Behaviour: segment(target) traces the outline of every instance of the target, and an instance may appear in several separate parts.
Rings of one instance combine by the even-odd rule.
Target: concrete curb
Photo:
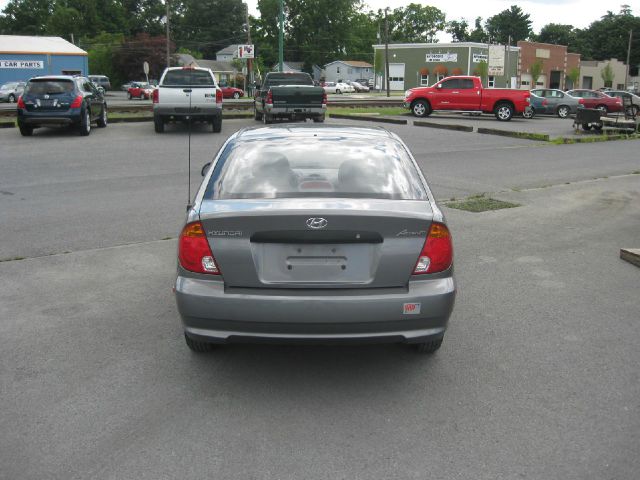
[[[538,141],[549,142],[549,135],[545,134],[537,134],[525,132],[510,131],[504,130],[494,129],[490,128],[478,127],[477,129],[477,133],[517,138],[533,140]]]
[[[639,267],[640,267],[640,249],[628,249],[624,248],[620,250],[620,258]]]
[[[153,116],[146,116],[144,117],[133,117],[113,118],[109,118],[108,122],[112,124],[121,123],[129,123],[148,122],[153,121]],[[243,114],[237,113],[239,114],[233,114],[223,115],[223,120],[236,119],[249,119],[253,118],[253,114],[249,115]],[[0,128],[12,128],[16,127],[16,121],[12,121],[10,122],[0,122]]]
[[[466,132],[473,132],[474,128],[475,127],[455,124],[440,124],[432,122],[420,121],[414,121],[413,124],[414,126],[427,127],[439,129],[443,129],[450,130]]]
[[[369,121],[383,123],[395,124],[402,125],[407,125],[409,121],[402,119],[397,119],[372,116],[347,115],[343,114],[336,114],[328,113],[328,117],[334,118],[354,120]]]

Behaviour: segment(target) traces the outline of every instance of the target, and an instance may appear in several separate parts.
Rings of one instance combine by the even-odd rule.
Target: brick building
[[[578,88],[571,84],[571,80],[567,76],[571,69],[576,68],[580,69],[580,54],[573,53],[569,53],[566,46],[535,42],[519,41],[517,44],[520,50],[517,77],[518,75],[518,84],[521,89],[532,89],[538,87],[563,89]],[[536,86],[532,84],[531,68],[537,60],[543,63],[542,74],[537,78]]]

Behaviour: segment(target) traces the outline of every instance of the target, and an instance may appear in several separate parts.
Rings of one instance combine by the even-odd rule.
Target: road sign
[[[238,58],[243,59],[251,59],[255,58],[254,55],[255,54],[254,49],[254,45],[238,45]]]

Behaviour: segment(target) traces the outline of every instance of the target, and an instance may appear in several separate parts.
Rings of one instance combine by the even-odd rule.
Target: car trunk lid
[[[431,223],[433,213],[428,201],[342,199],[338,200],[316,199],[277,199],[273,200],[220,200],[203,202],[200,215],[213,254],[221,270],[226,285],[231,287],[264,288],[381,288],[407,286]]]

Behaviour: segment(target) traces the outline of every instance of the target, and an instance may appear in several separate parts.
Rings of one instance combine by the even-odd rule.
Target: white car
[[[356,92],[369,92],[370,90],[369,86],[361,83],[359,82],[353,81],[349,84],[354,88]]]
[[[342,82],[335,83],[337,82],[326,82],[323,87],[326,93],[332,93],[336,94],[347,93],[351,93],[355,92],[355,88],[350,85]]]

